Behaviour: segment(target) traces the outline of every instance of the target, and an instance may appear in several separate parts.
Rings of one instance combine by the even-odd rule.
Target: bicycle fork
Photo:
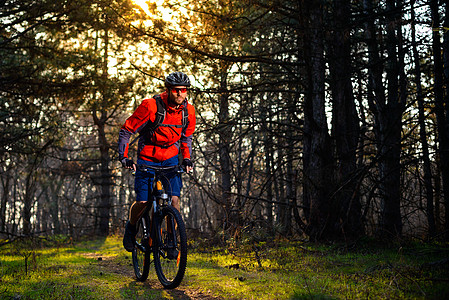
[[[136,246],[143,252],[144,252],[148,251],[147,246],[151,246],[151,244],[150,230],[148,230],[149,223],[148,225],[147,222],[148,219],[142,216],[141,223],[143,234],[142,244],[137,242],[136,241]]]
[[[176,247],[177,243],[176,230],[176,225],[174,219],[169,215],[165,215],[165,222],[161,222],[161,218],[163,217],[163,207],[158,205],[158,201],[162,202],[159,204],[166,202],[169,207],[171,204],[171,199],[168,199],[168,195],[163,192],[163,187],[161,181],[157,180],[155,185],[156,191],[156,196],[153,201],[153,205],[152,209],[153,213],[153,221],[152,223],[155,231],[151,236],[157,239],[157,244],[162,249],[167,251],[169,247],[168,246]],[[165,230],[166,234],[164,239],[163,232]],[[164,228],[160,228],[162,223],[164,224]],[[163,252],[162,255],[165,259],[165,255]]]
[[[157,245],[162,249],[166,251],[171,247],[176,247],[177,243],[177,237],[175,233],[176,232],[174,219],[169,215],[165,216],[164,228],[161,227],[161,218],[163,217],[162,210],[154,214],[154,223],[153,221],[155,233],[152,237],[157,237]],[[162,255],[165,259],[166,256],[163,252]],[[164,238],[163,232],[167,232]]]

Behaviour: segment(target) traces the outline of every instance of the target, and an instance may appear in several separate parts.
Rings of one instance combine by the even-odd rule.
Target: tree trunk
[[[288,200],[286,196],[286,179],[287,173],[284,169],[284,162],[286,154],[285,152],[284,139],[285,138],[280,135],[277,136],[275,148],[277,153],[276,162],[274,171],[275,177],[274,177],[276,188],[276,198],[278,202],[276,209],[277,223],[279,227],[282,234],[287,234],[285,226],[288,210]],[[277,115],[277,123],[282,124],[283,120],[279,112]],[[279,131],[283,129],[278,126],[277,130]]]
[[[370,80],[369,84],[374,93],[373,97],[368,97],[370,107],[375,117],[375,130],[379,161],[379,191],[381,199],[379,234],[383,236],[399,236],[402,231],[402,223],[400,211],[400,170],[401,134],[402,127],[401,120],[404,107],[399,95],[399,67],[396,48],[398,44],[395,30],[398,25],[401,10],[395,6],[394,0],[387,1],[387,29],[386,44],[387,54],[386,75],[388,83],[388,104],[385,95],[383,84],[383,63],[380,56],[376,38],[376,31],[374,23],[373,4],[371,0],[364,0],[364,6],[366,13],[365,33],[367,38],[369,57],[369,74]]]
[[[218,130],[219,136],[219,143],[218,141],[219,152],[221,183],[221,204],[224,211],[223,222],[223,228],[227,229],[232,226],[235,226],[232,214],[231,189],[231,170],[230,149],[229,149],[231,141],[231,127],[229,123],[229,95],[227,91],[227,68],[224,67],[221,74],[220,87],[219,118],[219,126]]]
[[[1,180],[2,189],[2,193],[0,207],[0,236],[8,230],[7,227],[6,213],[6,209],[10,193],[9,194],[11,178],[9,175],[9,170],[6,170],[3,174],[3,167],[2,169],[2,175],[7,175],[5,176],[1,176],[0,180]]]
[[[440,19],[438,11],[438,0],[431,0],[430,5],[432,20],[432,25],[434,29],[432,32],[433,41],[432,46],[434,61],[434,86],[435,108],[438,132],[438,139],[439,145],[438,150],[442,175],[442,186],[444,201],[445,213],[444,228],[446,239],[449,239],[449,158],[449,111],[449,104],[445,101],[444,96],[443,83],[444,85],[443,70],[443,62],[441,56],[441,46],[439,29],[440,23]]]
[[[339,167],[335,169],[336,191],[333,197],[335,198],[335,216],[336,234],[340,235],[344,234],[350,237],[357,237],[363,233],[363,225],[361,219],[361,206],[359,197],[358,184],[359,177],[356,175],[357,163],[357,149],[360,131],[360,125],[355,105],[355,101],[351,79],[352,72],[351,61],[350,26],[348,22],[350,19],[350,9],[348,1],[338,0],[334,0],[333,4],[334,8],[333,18],[334,22],[333,26],[334,30],[330,40],[330,57],[329,62],[331,78],[332,102],[332,134],[336,149],[336,162]]]
[[[109,155],[109,145],[106,137],[105,126],[106,126],[107,114],[104,110],[100,112],[100,119],[97,115],[97,111],[93,112],[94,123],[96,124],[98,133],[100,153],[100,171],[98,183],[100,187],[100,202],[97,208],[99,220],[97,233],[101,236],[107,236],[109,233],[109,225],[112,196],[111,190],[113,185],[111,171],[109,167],[110,160]]]
[[[102,69],[102,76],[98,87],[101,93],[101,102],[99,106],[99,110],[95,109],[92,112],[93,121],[97,128],[99,146],[100,156],[100,160],[99,164],[100,170],[98,183],[100,187],[100,202],[97,208],[99,218],[98,223],[97,234],[101,236],[105,236],[109,235],[109,224],[111,211],[112,195],[112,185],[113,187],[112,173],[109,167],[110,162],[109,151],[109,144],[106,135],[106,123],[108,119],[108,114],[106,109],[111,96],[108,87],[108,64],[109,58],[108,54],[109,42],[109,33],[106,25],[104,32],[104,53]],[[105,23],[108,23],[108,17],[105,13]]]
[[[400,177],[401,171],[400,162],[402,121],[403,103],[401,103],[399,93],[399,71],[398,56],[396,48],[398,44],[398,39],[396,35],[396,26],[399,26],[400,8],[396,7],[395,0],[388,0],[386,8],[387,19],[386,38],[386,49],[388,55],[386,65],[386,72],[388,96],[388,103],[379,109],[379,128],[380,132],[379,139],[379,153],[380,161],[379,166],[381,202],[380,231],[381,236],[389,237],[393,236],[396,237],[402,235],[402,223],[400,209],[401,192],[400,191]]]
[[[26,184],[26,188],[23,201],[22,215],[23,227],[23,235],[27,236],[31,234],[32,229],[31,218],[32,200],[33,202],[32,194],[32,190],[30,184],[31,184],[30,180],[31,174],[27,176]]]
[[[294,206],[296,206],[297,201],[296,196],[297,184],[296,177],[296,173],[294,169],[295,147],[295,131],[290,128],[287,128],[286,137],[287,141],[286,168],[286,196],[287,208],[285,217],[283,225],[285,234],[289,235],[293,233],[292,228],[292,221]],[[296,108],[296,104],[298,100],[299,96],[295,94],[288,98],[288,111],[287,120],[295,120]]]
[[[420,140],[422,147],[423,170],[424,174],[424,182],[426,198],[426,211],[428,226],[428,233],[431,238],[436,234],[436,227],[433,201],[434,203],[432,179],[431,164],[430,160],[428,140],[425,123],[424,104],[424,99],[421,82],[421,70],[419,53],[417,49],[415,29],[415,15],[414,13],[413,0],[411,9],[412,31],[412,42],[413,56],[415,67],[415,81],[417,92],[418,114],[418,120],[420,128]]]
[[[28,173],[25,180],[25,192],[23,196],[22,220],[23,222],[23,234],[26,236],[32,234],[32,226],[31,219],[32,215],[31,213],[33,205],[34,196],[36,184],[34,176],[35,170],[37,166],[39,153],[32,158],[32,161],[29,166]]]
[[[50,193],[49,193],[47,189],[46,198],[49,208],[49,211],[53,225],[53,234],[59,234],[61,233],[61,229],[59,217],[60,210],[59,207],[59,199],[58,195],[63,183],[63,179],[62,179],[55,185],[50,185],[49,189]]]
[[[274,200],[273,189],[273,176],[274,176],[272,168],[273,162],[273,158],[272,152],[273,146],[270,138],[271,126],[272,125],[268,124],[263,127],[263,139],[265,155],[265,172],[267,180],[266,185],[266,196],[268,200],[264,205],[265,205],[267,229],[268,229],[270,235],[274,235],[273,224],[273,205],[270,201]],[[266,120],[266,109],[263,107],[261,107],[261,112],[262,120]],[[263,103],[263,101],[260,102]]]
[[[448,146],[446,149],[446,159],[447,159],[445,163],[446,181],[449,181],[449,143],[449,29],[449,5],[446,1],[446,7],[445,16],[443,24],[443,57],[444,75],[445,97],[445,103],[446,125],[446,138],[448,141]],[[449,183],[446,191],[448,191],[444,199],[445,215],[445,234],[446,240],[449,240]]]
[[[17,234],[19,230],[18,229],[20,223],[20,219],[18,216],[18,205],[16,205],[16,202],[19,198],[19,192],[18,194],[19,186],[18,188],[20,178],[19,173],[16,172],[14,175],[13,184],[13,192],[11,196],[12,201],[11,206],[12,204],[12,215],[10,218],[10,233],[13,235]]]
[[[305,56],[307,60],[306,65],[308,78],[307,89],[304,106],[304,147],[303,151],[304,163],[304,203],[308,206],[306,214],[308,223],[307,233],[314,240],[326,239],[330,237],[328,234],[329,200],[329,190],[331,182],[329,174],[331,162],[331,154],[329,150],[329,140],[327,122],[325,111],[325,96],[324,92],[325,82],[324,37],[322,30],[323,24],[322,8],[319,1],[312,1],[304,4],[309,8],[305,15],[309,15],[309,26],[306,30],[307,34],[305,43],[307,48]]]

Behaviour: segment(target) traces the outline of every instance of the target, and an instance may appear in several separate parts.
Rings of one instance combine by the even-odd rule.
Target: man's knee
[[[172,196],[172,206],[176,208],[179,212],[180,210],[180,197],[176,196]]]
[[[147,204],[147,201],[137,201],[133,203],[130,209],[129,218],[131,224],[134,225],[135,225],[141,216]]]

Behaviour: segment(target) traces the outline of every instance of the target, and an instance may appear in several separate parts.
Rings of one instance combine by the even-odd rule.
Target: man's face
[[[187,94],[187,87],[185,86],[173,86],[175,87],[170,87],[168,91],[169,95],[170,102],[176,106],[178,106],[182,104],[186,98]]]

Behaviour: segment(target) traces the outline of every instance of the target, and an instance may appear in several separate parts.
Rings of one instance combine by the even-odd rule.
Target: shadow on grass
[[[173,299],[188,300],[192,298],[185,293],[185,291],[177,289],[171,290],[164,289],[161,285],[153,282],[148,281],[142,282],[134,281],[125,286],[120,289],[120,294],[123,299]]]
[[[300,293],[296,293],[289,299],[294,300],[303,300],[301,299],[308,300],[328,300],[337,299],[339,298],[331,297],[326,295],[320,294],[312,294],[306,293],[308,294]]]

